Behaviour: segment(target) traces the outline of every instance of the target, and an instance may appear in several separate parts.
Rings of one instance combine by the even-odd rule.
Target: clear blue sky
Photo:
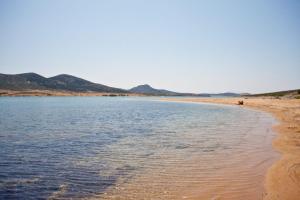
[[[139,0],[133,1],[117,0],[84,0],[80,1],[68,0],[34,0],[0,0],[0,73],[7,73],[11,74],[29,72],[35,72],[47,77],[63,73],[72,74],[99,83],[116,87],[127,88],[146,83],[158,88],[162,88],[184,92],[223,92],[227,91],[244,92],[262,92],[300,88],[300,1],[279,0],[209,0],[205,1],[197,0]]]

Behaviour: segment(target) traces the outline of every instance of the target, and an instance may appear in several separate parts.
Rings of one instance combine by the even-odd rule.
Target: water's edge
[[[259,182],[251,179],[260,179],[266,175],[262,173],[273,158],[267,158],[271,153],[270,134],[275,133],[265,126],[270,123],[271,118],[262,111],[244,107],[240,109],[232,105],[176,101],[163,101],[159,99],[131,98],[114,99],[105,97],[89,98],[40,98],[24,98],[0,101],[4,114],[0,116],[0,125],[8,134],[0,134],[3,139],[0,143],[3,150],[0,156],[4,162],[0,162],[0,186],[10,190],[14,187],[19,190],[25,186],[32,190],[44,180],[43,175],[32,179],[15,179],[17,185],[12,185],[4,179],[6,169],[14,173],[13,168],[8,168],[10,163],[17,167],[31,166],[35,171],[16,171],[22,177],[26,177],[28,173],[39,174],[41,170],[55,170],[51,173],[60,175],[53,179],[56,183],[62,182],[57,189],[55,185],[50,188],[53,192],[47,199],[74,198],[85,198],[97,190],[101,191],[99,199],[112,199],[116,197],[122,199],[156,198],[161,199],[196,199],[217,198],[229,195],[231,199],[239,199],[242,194],[235,191],[243,191],[250,199],[257,195],[257,191],[247,191],[247,187],[253,190]],[[6,157],[5,152],[9,154],[16,150],[16,160]],[[43,161],[35,151],[41,151],[47,160]],[[34,163],[41,161],[50,168],[40,167]],[[215,163],[216,158],[221,160],[225,166],[223,171],[221,163]],[[229,190],[223,187],[230,181],[236,182],[228,186]],[[204,189],[198,190],[209,183],[213,184]],[[223,159],[226,154],[233,160]],[[258,171],[248,171],[254,167]],[[200,106],[187,105],[196,103]],[[251,182],[246,181],[250,176]],[[236,178],[236,171],[240,173]],[[242,120],[240,125],[237,120]],[[52,179],[52,174],[47,178]],[[257,122],[258,127],[253,126]],[[272,115],[272,126],[274,124]],[[65,168],[59,165],[64,164]],[[261,156],[256,158],[262,152]]]
[[[279,119],[279,118],[274,111],[266,109],[264,109],[258,106],[248,105],[241,106],[236,104],[236,100],[227,102],[223,102],[213,101],[215,100],[209,101],[208,99],[210,98],[205,98],[205,101],[201,101],[201,98],[194,101],[192,100],[194,99],[189,99],[186,101],[183,99],[177,100],[179,99],[171,99],[162,98],[157,100],[160,101],[172,102],[183,103],[189,103],[209,105],[222,106],[240,107],[247,110],[257,112],[266,113],[270,115],[274,119],[274,123],[271,126],[273,136],[271,148],[272,148],[274,153],[278,155],[273,160],[273,161],[269,166],[264,176],[263,189],[263,193],[261,199],[265,199],[268,193],[267,192],[266,183],[267,179],[272,167],[274,167],[277,162],[281,160],[282,156],[283,156],[280,151],[274,147],[273,142],[279,138],[279,134],[281,133],[274,128],[280,126],[284,123]]]

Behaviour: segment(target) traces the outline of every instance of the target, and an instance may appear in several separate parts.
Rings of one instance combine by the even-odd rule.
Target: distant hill
[[[111,87],[104,85],[95,83],[73,76],[67,74],[63,74],[48,78],[35,73],[24,73],[22,74],[17,74],[13,75],[7,74],[0,74],[0,90],[24,91],[35,90],[63,91],[83,93],[91,92],[104,93],[130,93],[146,95],[161,96],[182,96],[205,97],[236,97],[241,96],[241,94],[228,92],[224,93],[213,94],[203,93],[198,94],[192,93],[183,93],[171,91],[163,89],[156,89],[147,84],[137,86],[129,90]],[[282,95],[283,91],[278,93],[268,93],[268,95]],[[256,96],[263,96],[267,94],[259,94]],[[252,96],[247,94],[246,96]]]
[[[295,89],[295,90],[279,91],[278,92],[264,93],[248,95],[244,95],[244,96],[251,97],[273,97],[278,98],[282,97],[291,98],[295,98],[300,99],[300,89]]]
[[[150,86],[151,85],[145,84],[144,85],[140,85],[133,88],[129,90],[130,92],[142,94],[155,95],[161,95],[174,96],[178,94],[178,93],[166,90],[160,89],[155,89]]]
[[[75,92],[100,92],[123,93],[128,93],[128,91],[122,89],[116,88],[111,87],[95,83],[73,76],[64,74],[55,76],[50,78],[47,78],[35,73],[25,73],[21,74],[11,75],[4,74],[0,74],[0,89],[13,90],[63,90]]]
[[[156,89],[147,84],[143,84],[145,85],[141,85],[134,87],[128,91],[135,93],[147,95],[164,96],[198,96],[209,97],[209,95],[203,94],[204,95],[200,94],[188,93],[183,93],[175,92],[163,89]]]

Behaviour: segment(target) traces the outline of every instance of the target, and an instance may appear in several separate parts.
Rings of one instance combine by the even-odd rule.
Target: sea
[[[264,180],[266,170],[276,157],[272,148],[272,140],[275,136],[271,128],[277,121],[268,113],[236,106],[195,103],[169,102],[159,98],[141,97],[0,97],[0,199],[189,199],[209,192],[213,195],[222,195],[230,192],[248,190],[252,192],[264,192],[257,189]],[[220,190],[215,188],[224,188]]]

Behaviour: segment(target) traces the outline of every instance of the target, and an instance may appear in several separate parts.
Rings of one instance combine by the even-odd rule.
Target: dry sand
[[[269,200],[300,200],[300,99],[284,99],[262,98],[188,98],[176,99],[168,98],[170,99],[163,99],[169,101],[194,102],[211,103],[224,104],[237,105],[238,101],[243,100],[244,102],[244,106],[269,112],[271,113],[279,120],[280,124],[275,126],[274,129],[279,134],[273,142],[273,147],[281,153],[281,158],[270,167],[266,175],[265,182],[265,192],[264,199]]]

